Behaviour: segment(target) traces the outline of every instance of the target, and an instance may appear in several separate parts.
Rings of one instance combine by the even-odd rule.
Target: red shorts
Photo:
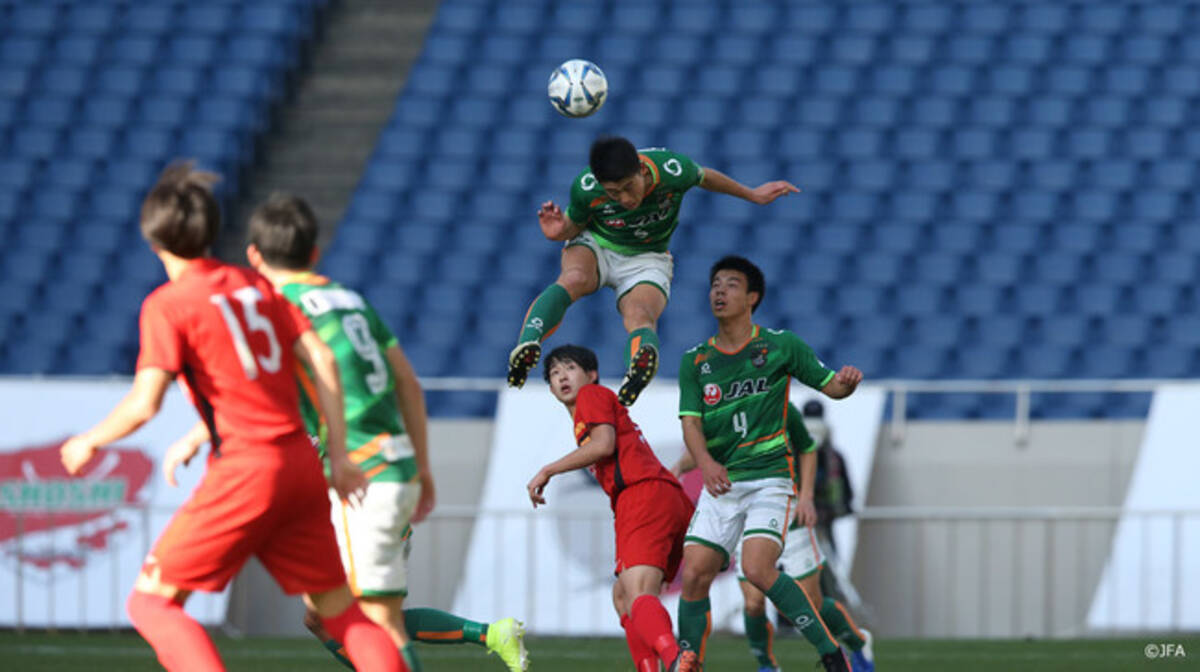
[[[644,565],[660,568],[664,573],[664,581],[669,582],[673,580],[681,564],[685,534],[695,507],[680,486],[663,480],[648,480],[630,486],[619,494],[615,508],[616,554],[616,567],[614,573],[618,575],[627,568]]]
[[[221,591],[252,555],[257,556],[287,594],[326,592],[346,583],[330,515],[328,488],[317,453],[306,437],[286,446],[223,447],[221,456],[209,459],[205,476],[188,501],[175,513],[146,560],[145,571],[160,567],[162,582],[190,590]]]

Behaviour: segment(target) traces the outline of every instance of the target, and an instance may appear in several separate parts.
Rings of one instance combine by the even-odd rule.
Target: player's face
[[[649,182],[644,165],[638,172],[622,180],[614,182],[602,182],[601,186],[605,189],[606,195],[613,200],[618,201],[625,210],[632,210],[639,206],[645,197],[647,186]]]
[[[555,361],[550,365],[549,374],[549,382],[552,393],[559,401],[565,404],[573,404],[580,389],[584,386],[594,382],[597,376],[596,372],[588,372],[572,360],[565,361]]]
[[[720,270],[715,274],[710,287],[710,306],[715,317],[719,318],[731,318],[752,310],[753,301],[757,295],[749,292],[747,278],[742,272],[731,270]]]

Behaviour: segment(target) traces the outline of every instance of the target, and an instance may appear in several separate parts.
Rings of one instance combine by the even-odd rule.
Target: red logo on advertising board
[[[59,452],[61,442],[0,452],[0,544],[7,544],[17,537],[75,527],[78,532],[70,548],[57,548],[49,553],[23,550],[9,551],[21,561],[46,570],[60,563],[77,569],[83,566],[85,552],[107,549],[110,535],[129,528],[126,522],[110,518],[119,507],[136,503],[153,470],[153,460],[141,450],[126,448],[101,448],[77,477],[68,476],[60,461]]]
[[[704,388],[704,400],[707,405],[714,405],[720,402],[722,398],[722,393],[718,384],[714,383],[707,383]]]

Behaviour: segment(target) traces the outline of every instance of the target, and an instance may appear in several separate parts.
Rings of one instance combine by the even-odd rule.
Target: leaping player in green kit
[[[752,189],[712,168],[702,167],[688,157],[661,148],[638,150],[622,137],[602,137],[592,144],[588,168],[575,177],[566,213],[553,202],[545,202],[537,214],[542,232],[551,241],[565,241],[559,278],[536,298],[527,312],[515,349],[509,354],[508,386],[521,388],[541,355],[541,342],[559,326],[570,303],[603,287],[612,287],[617,295],[617,306],[629,336],[626,358],[627,371],[617,396],[622,404],[631,406],[658,370],[659,357],[656,325],[669,297],[673,263],[667,244],[676,228],[683,195],[694,186],[731,195],[762,205],[800,189],[786,181],[771,181]]]

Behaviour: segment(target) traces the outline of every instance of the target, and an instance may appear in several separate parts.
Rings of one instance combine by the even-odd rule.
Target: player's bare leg
[[[328,636],[344,645],[349,657],[356,667],[367,670],[408,670],[401,660],[394,642],[385,630],[371,621],[360,608],[348,586],[344,584],[331,590],[303,595],[306,606],[317,614]]]
[[[581,297],[595,292],[599,287],[598,263],[594,251],[583,245],[573,245],[563,250],[561,258],[561,270],[558,279],[538,296],[527,311],[517,344],[509,356],[507,380],[509,386],[519,388],[523,386],[530,370],[536,366],[541,357],[541,343],[558,328],[569,305]]]
[[[184,612],[183,607],[191,592],[162,581],[159,567],[140,572],[127,603],[127,611],[136,630],[154,649],[159,660],[167,670],[187,670],[219,671],[225,669],[215,647],[202,626]]]
[[[664,574],[662,569],[647,565],[638,565],[624,569],[618,576],[617,584],[614,588],[614,605],[622,617],[621,622],[626,631],[631,654],[640,672],[657,672],[660,659],[669,672],[680,669],[689,670],[688,665],[698,663],[698,658],[690,651],[684,656],[673,634],[670,617],[658,598],[663,584]]]
[[[752,537],[744,540],[742,547],[742,567],[747,580],[764,593],[775,605],[778,610],[792,622],[817,649],[826,670],[850,672],[849,663],[837,642],[820,616],[819,607],[798,583],[775,567],[782,548],[778,542],[770,538]]]
[[[635,286],[618,300],[618,309],[622,316],[625,329],[630,335],[626,350],[627,362],[627,371],[618,393],[619,400],[626,406],[632,405],[657,372],[659,361],[659,344],[656,329],[657,322],[667,304],[667,298],[662,289],[651,283],[642,283]]]
[[[774,628],[767,617],[765,594],[747,580],[739,580],[739,586],[743,594],[744,604],[743,613],[745,629],[751,652],[759,665],[759,672],[772,672],[778,670],[778,665],[773,653]]]

